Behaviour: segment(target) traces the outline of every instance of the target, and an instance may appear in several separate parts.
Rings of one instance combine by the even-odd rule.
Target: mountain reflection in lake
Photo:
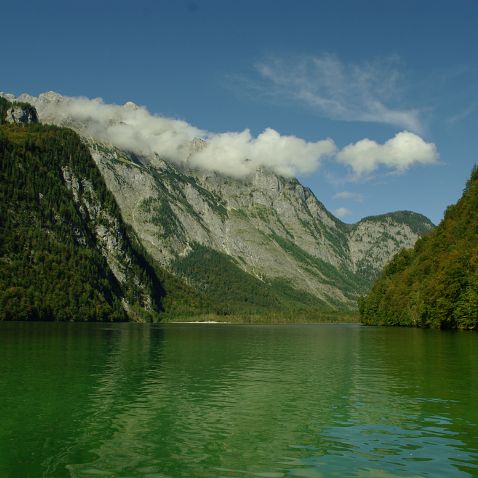
[[[0,328],[0,476],[141,477],[374,477],[462,477],[478,475],[478,335],[474,333],[454,333],[408,329],[365,328],[355,325],[268,326],[89,324],[1,323]]]

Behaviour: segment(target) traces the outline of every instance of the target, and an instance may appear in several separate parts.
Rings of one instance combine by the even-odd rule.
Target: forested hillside
[[[100,320],[117,321],[130,319],[139,320],[153,320],[159,311],[162,289],[156,274],[138,251],[139,246],[130,240],[113,197],[108,191],[87,149],[73,130],[37,124],[28,125],[2,124],[0,128],[0,320]],[[104,254],[105,245],[100,243],[102,238],[113,240],[117,250],[110,252],[116,261],[124,259],[126,263],[117,269],[119,280],[112,271]],[[109,236],[111,223],[116,226],[115,237]],[[76,185],[76,189],[71,186],[75,178],[83,178]]]
[[[424,327],[478,329],[478,168],[475,167],[467,184],[462,197],[457,204],[449,207],[443,220],[437,228],[423,238],[419,239],[413,249],[404,250],[395,256],[374,285],[370,293],[358,302],[363,323],[385,325],[410,325]]]

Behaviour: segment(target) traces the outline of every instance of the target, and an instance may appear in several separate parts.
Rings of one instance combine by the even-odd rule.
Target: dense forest
[[[213,307],[209,309],[220,315],[240,314],[245,315],[269,315],[296,316],[305,315],[310,316],[333,312],[332,307],[309,293],[295,289],[286,280],[261,280],[245,272],[229,257],[221,253],[195,243],[187,256],[177,259],[172,266],[175,274],[188,280],[195,289],[202,292]]]
[[[413,249],[403,250],[392,259],[379,278],[368,295],[359,301],[359,308],[362,322],[369,325],[402,325],[451,329],[478,329],[478,169],[475,165],[462,197],[458,203],[448,208],[442,221],[436,229],[418,241]]]
[[[120,321],[132,318],[136,320],[155,320],[161,308],[161,296],[164,292],[156,273],[143,256],[139,246],[128,233],[112,195],[108,190],[88,151],[76,133],[68,129],[37,124],[25,125],[1,124],[0,129],[0,320],[97,320]],[[65,179],[65,170],[91,184],[97,203],[94,207],[104,209],[104,216],[113,218],[118,226],[117,235],[121,239],[122,253],[128,259],[123,271],[125,276],[120,285],[112,272],[97,243],[95,228],[99,226],[67,185]],[[0,101],[0,120],[4,123],[8,102]],[[87,195],[87,190],[76,194]]]

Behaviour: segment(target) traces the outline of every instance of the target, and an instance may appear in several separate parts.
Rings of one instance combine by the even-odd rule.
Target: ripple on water
[[[94,328],[57,327],[54,334],[35,334],[23,326],[0,335],[0,402],[5,405],[0,411],[0,440],[12,445],[0,455],[0,476],[93,476],[166,478],[223,476],[278,477],[478,477],[478,382],[478,341],[471,348],[469,334],[437,334],[408,330],[370,329],[353,326],[244,327],[226,326],[131,327],[127,325]]]

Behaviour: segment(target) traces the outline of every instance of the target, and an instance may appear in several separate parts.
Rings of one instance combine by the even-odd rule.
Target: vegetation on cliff
[[[152,320],[160,308],[161,285],[154,272],[138,250],[139,245],[130,240],[113,196],[108,190],[88,151],[76,133],[68,129],[36,124],[26,126],[3,124],[0,128],[0,320],[100,320],[119,321],[128,319],[124,304],[131,318],[138,320]],[[94,228],[104,226],[96,223],[86,210],[75,200],[74,193],[65,181],[65,170],[89,183],[98,202],[94,207],[101,208],[120,225],[117,232],[122,238],[123,255],[128,264],[124,269],[126,275],[121,284],[115,277],[98,245]]]
[[[462,197],[457,203],[447,209],[444,219],[436,229],[416,242],[414,249],[403,250],[392,259],[372,288],[369,294],[358,302],[362,322],[369,325],[401,325],[442,328],[478,329],[478,168],[474,167]]]

